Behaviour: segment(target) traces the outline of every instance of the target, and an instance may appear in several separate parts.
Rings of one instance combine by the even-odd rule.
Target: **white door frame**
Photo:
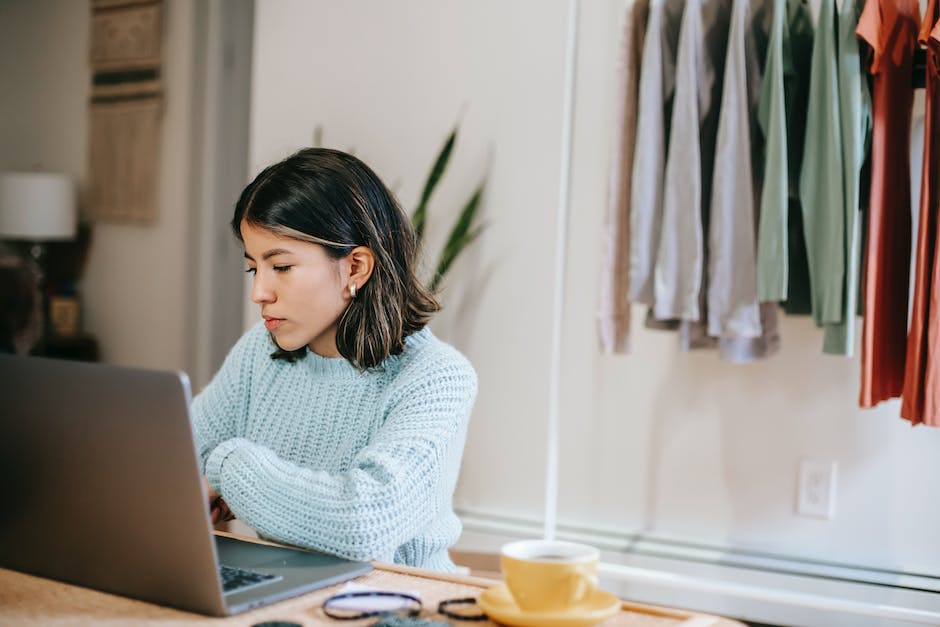
[[[248,165],[252,47],[254,24],[254,0],[204,0],[195,7],[192,138],[193,164],[191,191],[190,247],[193,273],[190,283],[190,306],[188,370],[194,392],[198,392],[211,378],[243,330],[243,300],[242,251],[230,230],[229,223],[237,196],[247,181]]]

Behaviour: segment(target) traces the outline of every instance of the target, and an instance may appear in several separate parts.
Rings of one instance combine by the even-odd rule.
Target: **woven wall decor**
[[[89,118],[89,174],[87,218],[100,221],[152,224],[157,218],[161,127],[163,104],[161,74],[162,39],[162,0],[92,0],[91,59],[92,89]]]

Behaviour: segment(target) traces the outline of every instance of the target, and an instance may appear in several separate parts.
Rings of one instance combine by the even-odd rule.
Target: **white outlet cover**
[[[834,518],[835,512],[837,463],[835,461],[804,458],[800,463],[797,491],[797,511],[799,515],[828,520]]]

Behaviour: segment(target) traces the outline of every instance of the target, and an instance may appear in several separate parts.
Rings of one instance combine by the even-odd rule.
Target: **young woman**
[[[214,518],[235,516],[267,538],[360,560],[379,560],[441,570],[454,570],[447,551],[462,530],[451,505],[469,417],[476,393],[476,374],[466,358],[435,337],[425,325],[440,306],[415,276],[416,239],[408,219],[376,174],[355,157],[332,149],[305,149],[261,172],[240,195],[231,225],[244,246],[247,271],[253,275],[252,300],[260,306],[262,319],[237,342],[218,373],[193,402],[195,436],[200,459],[210,490]]]

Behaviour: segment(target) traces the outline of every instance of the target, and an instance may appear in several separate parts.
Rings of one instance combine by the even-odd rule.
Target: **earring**
[[[356,297],[357,289],[355,283],[351,283],[349,286],[349,290],[351,298],[355,298]]]

